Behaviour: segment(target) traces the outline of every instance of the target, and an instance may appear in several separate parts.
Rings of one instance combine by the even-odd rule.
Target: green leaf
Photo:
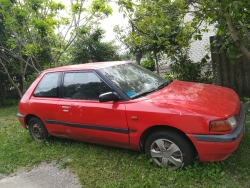
[[[192,37],[196,40],[202,40],[202,35],[195,35]]]
[[[231,20],[231,17],[229,13],[225,13],[224,16],[226,20]]]
[[[176,179],[173,177],[168,177],[168,180],[173,181]]]
[[[238,1],[234,1],[233,4],[234,8],[238,10]]]

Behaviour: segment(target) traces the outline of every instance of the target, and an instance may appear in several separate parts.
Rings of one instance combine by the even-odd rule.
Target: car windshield
[[[129,98],[134,99],[139,97],[144,96],[168,85],[169,81],[168,81],[148,70],[142,67],[132,63],[125,63],[127,64],[123,64],[115,66],[107,67],[99,69],[99,71],[124,92]]]

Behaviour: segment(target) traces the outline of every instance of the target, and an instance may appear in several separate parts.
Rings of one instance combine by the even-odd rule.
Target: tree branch
[[[233,40],[236,44],[236,45],[246,57],[250,62],[250,53],[248,49],[243,45],[242,46],[239,42],[240,40],[238,36],[232,21],[231,19],[229,20],[227,20],[227,24],[232,38]]]
[[[8,79],[13,86],[14,88],[15,86],[15,90],[16,89],[18,93],[20,98],[22,98],[23,95],[20,89],[17,85],[18,84],[15,84],[10,75],[7,68],[6,67],[1,58],[0,59],[0,63],[2,66],[8,78]]]
[[[241,21],[239,21],[239,23],[243,29],[245,34],[247,35],[245,36],[249,39],[247,40],[250,40],[250,34],[247,29]]]

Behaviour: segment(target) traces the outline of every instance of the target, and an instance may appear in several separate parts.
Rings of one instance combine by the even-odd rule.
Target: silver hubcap
[[[169,140],[165,139],[158,139],[152,143],[150,150],[151,156],[154,161],[158,165],[162,167],[170,168],[172,169],[176,169],[180,168],[183,162],[183,156],[181,151],[177,145]]]
[[[38,124],[34,124],[32,127],[32,132],[35,139],[39,140],[43,140],[44,138],[44,133],[42,127]]]

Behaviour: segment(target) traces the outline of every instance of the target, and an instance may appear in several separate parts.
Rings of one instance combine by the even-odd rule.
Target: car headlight
[[[210,131],[213,132],[222,132],[229,131],[233,129],[234,129],[238,122],[238,119],[236,115],[233,116],[225,120],[221,120],[211,121],[209,127]]]

